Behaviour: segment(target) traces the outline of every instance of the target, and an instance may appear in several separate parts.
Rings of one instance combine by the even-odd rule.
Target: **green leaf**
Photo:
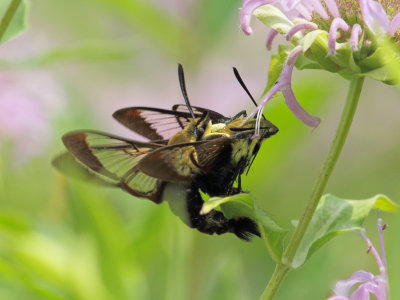
[[[294,259],[292,266],[296,268],[302,265],[314,253],[327,242],[335,236],[348,231],[352,229],[361,227],[366,217],[372,209],[377,209],[392,212],[397,210],[397,205],[384,195],[377,195],[371,198],[363,200],[350,200],[342,199],[332,195],[328,194],[323,196],[315,213]]]
[[[245,203],[249,205],[249,206],[252,205],[251,200],[249,195],[244,193],[240,193],[242,194],[239,194],[227,197],[213,197],[208,200],[204,203],[200,213],[202,214],[206,214],[210,212],[211,210],[219,208],[220,204],[226,203],[230,201],[236,201],[240,203]]]
[[[284,240],[289,230],[284,229],[279,226],[262,210],[255,206],[255,210],[258,223],[261,233],[262,237],[271,256],[276,262],[280,262],[282,257]]]
[[[14,0],[8,1],[2,0],[4,1],[0,1],[0,15],[1,19],[0,24],[0,44],[1,44],[19,34],[28,27],[27,21],[28,11],[28,0]]]
[[[278,225],[262,210],[256,206],[254,204],[253,200],[249,194],[243,193],[224,198],[216,197],[211,198],[203,204],[202,213],[207,213],[213,209],[218,209],[219,207],[227,218],[232,218],[242,216],[248,217],[256,221],[259,227],[262,237],[271,256],[276,262],[279,262],[281,258],[283,250],[283,242],[288,230],[282,228]]]

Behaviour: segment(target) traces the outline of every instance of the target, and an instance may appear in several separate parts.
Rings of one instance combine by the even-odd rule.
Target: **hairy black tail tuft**
[[[246,241],[250,241],[253,235],[255,235],[259,237],[261,236],[257,225],[254,221],[249,218],[245,217],[236,217],[238,218],[233,218],[229,220],[229,232],[231,232],[241,239]]]

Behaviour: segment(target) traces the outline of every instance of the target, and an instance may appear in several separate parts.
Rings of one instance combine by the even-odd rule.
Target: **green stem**
[[[21,0],[12,0],[9,5],[5,13],[0,22],[0,42],[2,41],[4,34],[10,23],[18,7],[21,2]]]
[[[291,238],[283,255],[281,264],[278,264],[267,286],[260,299],[261,300],[272,300],[277,292],[284,278],[291,268],[293,260],[299,247],[318,204],[327,184],[329,178],[338,159],[346,139],[355,114],[364,80],[364,77],[354,76],[351,81],[346,101],[336,133],[327,157],[324,163],[321,171],[314,186],[309,200],[305,208],[294,233]]]

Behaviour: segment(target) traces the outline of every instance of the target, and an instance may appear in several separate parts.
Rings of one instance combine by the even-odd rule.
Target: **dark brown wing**
[[[231,139],[224,137],[213,139],[214,140],[203,141],[173,145],[157,149],[147,155],[138,163],[137,168],[149,176],[158,178],[164,181],[173,182],[188,182],[192,180],[195,175],[209,172],[215,164],[218,159],[220,154],[228,148],[226,147],[231,147]]]
[[[92,171],[109,179],[133,195],[147,198],[157,203],[161,202],[160,196],[162,192],[163,183],[158,179],[150,177],[143,173],[135,167],[142,158],[156,149],[163,147],[162,145],[133,141],[105,133],[94,131],[76,131],[64,135],[62,139],[66,147],[73,156],[81,163]],[[130,174],[129,178],[124,175]],[[132,174],[133,169],[137,170]]]
[[[144,107],[133,107],[121,109],[117,111],[113,114],[113,117],[122,124],[133,131],[151,140],[157,141],[158,140],[167,140],[180,130],[185,128],[192,118],[186,106],[177,104],[173,106],[173,110],[168,110],[156,108]],[[202,108],[196,107],[192,107],[196,118],[203,116],[203,114],[208,113],[212,121],[228,119],[226,117],[216,112]]]

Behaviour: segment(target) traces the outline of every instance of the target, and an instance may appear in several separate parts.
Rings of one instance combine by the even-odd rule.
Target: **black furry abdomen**
[[[238,175],[237,166],[233,165],[231,161],[232,149],[231,145],[220,153],[216,162],[212,169],[206,174],[200,174],[195,177],[193,182],[195,187],[196,186],[204,192],[211,196],[215,196],[228,195],[231,193],[233,183]]]

